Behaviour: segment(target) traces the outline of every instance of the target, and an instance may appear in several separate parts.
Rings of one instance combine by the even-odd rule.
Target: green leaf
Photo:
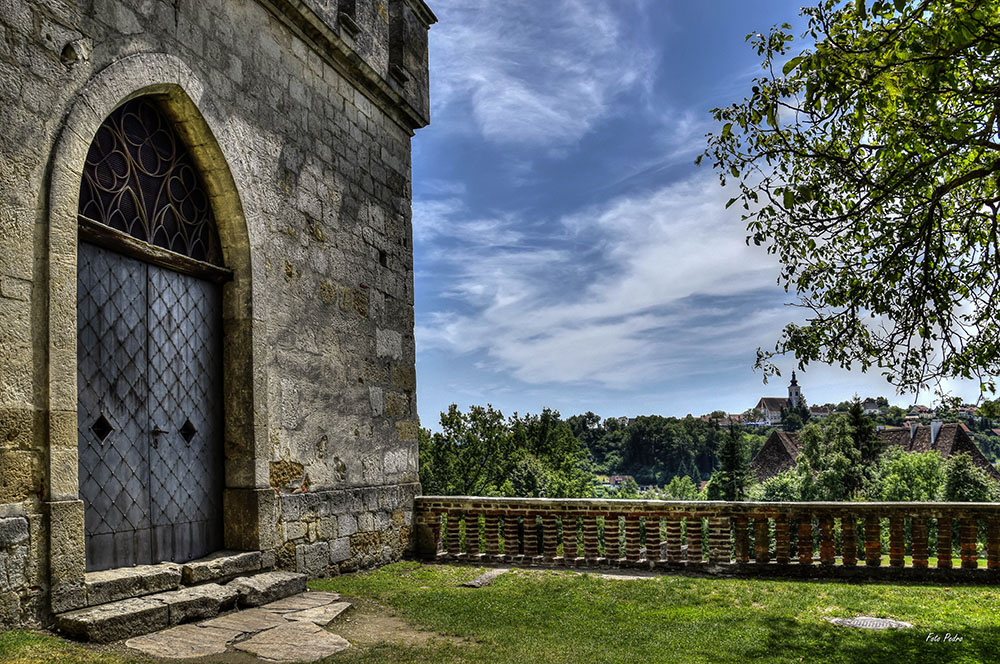
[[[786,62],[782,69],[782,73],[787,76],[790,72],[796,68],[804,59],[805,61],[805,56],[798,56]]]
[[[725,138],[729,136],[731,132],[733,123],[729,122],[724,125],[722,131],[722,137]]]
[[[737,200],[738,199],[734,197],[734,198],[729,199],[725,206],[726,210],[727,209],[733,205]]]

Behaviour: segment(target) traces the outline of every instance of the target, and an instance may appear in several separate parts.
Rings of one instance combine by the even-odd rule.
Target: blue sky
[[[783,325],[799,315],[776,282],[777,264],[760,249],[747,247],[738,208],[723,209],[728,195],[708,165],[693,165],[713,124],[709,109],[744,97],[760,64],[744,36],[785,21],[800,25],[799,2],[728,0],[433,0],[439,22],[432,27],[430,48],[432,123],[414,138],[413,189],[418,406],[422,424],[433,428],[448,405],[492,404],[507,413],[557,409],[565,416],[590,410],[604,417],[641,414],[696,415],[719,409],[741,413],[763,396],[784,396],[793,361],[782,362],[784,376],[764,385],[752,368],[758,347],[772,347]],[[901,405],[913,401],[913,396],[894,397],[883,377],[814,366],[799,377],[803,393],[811,404],[882,393]],[[974,398],[975,390],[958,388],[954,393]]]

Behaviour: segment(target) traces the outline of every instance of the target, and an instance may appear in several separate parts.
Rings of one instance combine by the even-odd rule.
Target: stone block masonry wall
[[[0,1],[0,316],[0,624],[46,622],[51,614],[84,605],[84,506],[79,497],[76,408],[76,201],[83,158],[99,123],[115,106],[136,95],[155,95],[191,150],[209,189],[227,264],[236,276],[224,286],[225,420],[225,538],[227,548],[271,551],[282,566],[324,575],[400,558],[408,542],[413,497],[418,494],[410,160],[410,138],[428,120],[426,31],[435,18],[421,0],[186,0]]]
[[[15,624],[38,625],[39,605],[41,601],[41,579],[44,572],[41,568],[39,551],[41,519],[37,516],[19,516],[0,517],[0,624],[8,625]]]
[[[286,494],[281,497],[282,547],[278,550],[277,565],[315,576],[326,576],[379,565],[397,560],[410,548],[412,521],[412,503],[419,491],[419,484]]]

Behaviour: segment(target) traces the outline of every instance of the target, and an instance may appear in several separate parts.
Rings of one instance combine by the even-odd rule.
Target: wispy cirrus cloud
[[[694,373],[722,358],[743,357],[748,365],[758,344],[770,341],[787,313],[773,306],[781,292],[774,286],[775,264],[761,249],[746,247],[738,216],[724,210],[725,194],[709,174],[672,184],[641,195],[623,196],[543,225],[517,217],[470,217],[458,198],[420,203],[414,209],[430,270],[451,285],[440,292],[439,305],[421,316],[416,333],[421,352],[438,349],[459,354],[479,354],[481,363],[531,384],[586,382],[618,388],[667,373]]]
[[[492,143],[555,146],[572,143],[606,115],[620,93],[649,85],[657,51],[643,39],[641,32],[629,29],[620,13],[640,3],[629,1],[610,3],[593,0],[505,0],[439,0],[434,7],[441,20],[432,33],[432,100],[436,120],[453,127],[475,130]]]

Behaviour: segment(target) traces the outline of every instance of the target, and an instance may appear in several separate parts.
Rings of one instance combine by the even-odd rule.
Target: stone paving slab
[[[472,579],[461,584],[463,587],[480,588],[487,586],[491,583],[498,577],[510,571],[508,568],[498,568],[489,570],[482,574]]]
[[[866,616],[860,616],[853,618],[827,618],[828,621],[835,625],[840,626],[874,630],[901,629],[906,629],[914,627],[911,623],[889,619]]]
[[[337,602],[321,606],[284,614],[284,618],[291,621],[308,621],[320,626],[324,626],[328,624],[351,606],[349,602]]]
[[[314,661],[344,650],[350,646],[349,642],[344,638],[329,632],[310,622],[303,621],[291,623],[261,632],[247,640],[233,644],[234,648],[255,654],[259,657],[278,662],[297,662]]]
[[[152,657],[171,658],[193,658],[226,653],[228,643],[240,636],[243,632],[227,629],[187,624],[174,627],[155,633],[126,640],[125,645]]]
[[[242,633],[254,633],[281,625],[287,624],[287,620],[282,616],[259,608],[254,608],[235,612],[202,622],[199,625],[236,630]]]
[[[270,611],[281,613],[299,611],[319,607],[339,600],[341,596],[337,593],[319,591],[307,591],[307,592],[299,594],[263,605],[260,608]]]
[[[130,639],[124,645],[150,656],[168,658],[192,658],[223,654],[229,650],[242,650],[272,662],[311,662],[328,656],[349,647],[349,641],[322,628],[350,607],[350,603],[339,601],[340,594],[325,592],[304,592],[260,607],[241,610],[194,624],[181,625],[143,636]]]

